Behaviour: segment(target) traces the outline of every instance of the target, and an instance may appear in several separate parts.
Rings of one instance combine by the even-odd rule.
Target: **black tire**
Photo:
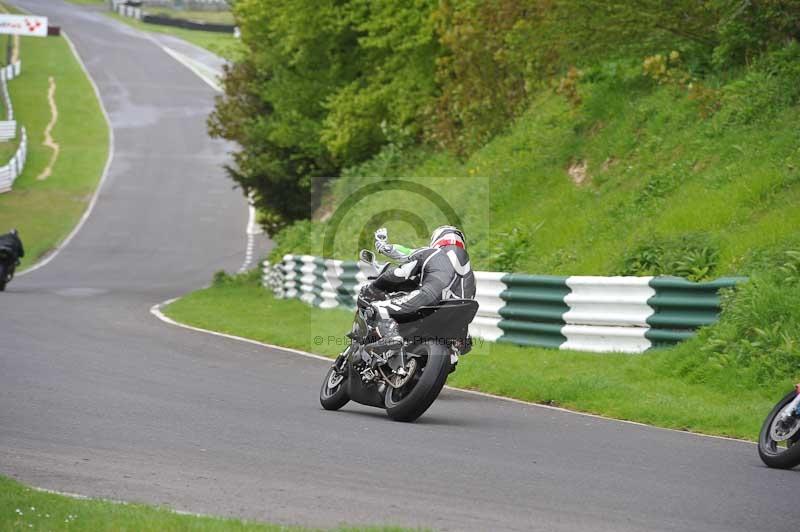
[[[4,291],[6,286],[7,278],[7,265],[2,263],[0,263],[0,291]]]
[[[402,393],[403,389],[388,388],[385,395],[385,405],[387,413],[391,419],[403,422],[412,422],[419,418],[432,404],[441,392],[450,371],[450,356],[449,351],[446,347],[435,342],[420,344],[413,352],[425,355],[426,362],[419,378],[412,381],[413,387],[410,392],[400,398],[395,396]]]
[[[350,399],[346,387],[346,376],[343,376],[341,381],[334,387],[329,386],[333,375],[339,375],[334,364],[329,369],[324,378],[320,391],[320,403],[325,410],[333,411],[338,410],[348,403]]]
[[[792,390],[776,404],[766,419],[760,432],[758,449],[760,458],[768,467],[782,469],[790,469],[800,464],[800,432],[789,440],[791,444],[788,448],[781,448],[777,446],[771,435],[771,427],[776,417],[784,407],[796,397],[798,392],[796,390]]]

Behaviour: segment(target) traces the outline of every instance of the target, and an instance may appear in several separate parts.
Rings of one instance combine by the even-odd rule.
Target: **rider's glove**
[[[386,228],[380,228],[374,232],[375,242],[375,248],[379,253],[384,254],[391,252],[393,248],[391,244],[388,243],[388,232]]]

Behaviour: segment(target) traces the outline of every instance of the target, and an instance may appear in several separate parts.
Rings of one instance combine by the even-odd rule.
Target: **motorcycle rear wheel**
[[[782,469],[790,469],[800,464],[800,432],[793,435],[790,439],[786,440],[786,447],[781,447],[778,442],[774,440],[772,435],[773,425],[781,412],[797,395],[797,391],[793,390],[779,401],[767,417],[760,432],[758,449],[760,458],[768,467]],[[800,423],[800,419],[796,422]]]
[[[450,371],[450,358],[448,348],[435,342],[429,342],[419,345],[411,351],[424,356],[426,364],[417,370],[419,376],[414,378],[406,385],[398,389],[389,387],[386,391],[385,398],[385,405],[388,416],[394,420],[404,422],[412,422],[419,418],[432,404],[441,392]]]
[[[4,291],[6,286],[8,274],[7,271],[8,266],[4,263],[0,263],[0,291]]]
[[[338,410],[347,404],[350,399],[346,387],[346,376],[341,374],[336,370],[336,363],[329,368],[325,376],[320,391],[320,403],[325,410],[333,411]]]

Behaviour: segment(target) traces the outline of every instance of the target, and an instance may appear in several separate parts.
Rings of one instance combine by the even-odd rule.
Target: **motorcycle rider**
[[[0,269],[0,290],[4,289],[6,284],[11,278],[17,265],[19,265],[19,259],[24,256],[24,247],[16,229],[12,229],[10,232],[0,235],[0,260],[2,263]]]
[[[475,277],[471,269],[465,234],[459,229],[449,225],[437,227],[432,233],[429,246],[415,249],[388,242],[388,232],[384,227],[375,231],[375,246],[377,251],[393,259],[404,261],[397,266],[386,269],[369,287],[378,298],[383,294],[403,290],[410,290],[406,295],[372,302],[372,306],[376,314],[383,320],[390,319],[401,322],[416,318],[420,307],[439,304],[442,300],[455,299],[474,299],[476,287]]]

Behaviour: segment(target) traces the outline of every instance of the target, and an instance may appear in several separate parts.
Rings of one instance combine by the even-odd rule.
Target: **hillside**
[[[800,376],[800,314],[795,303],[800,296],[800,151],[796,121],[800,46],[791,44],[727,78],[705,81],[717,87],[714,111],[709,114],[680,87],[656,82],[643,72],[641,64],[607,64],[584,73],[577,87],[582,101],[577,107],[552,90],[541,90],[526,113],[503,133],[462,161],[445,153],[390,145],[369,162],[349,170],[331,185],[313,221],[300,221],[278,233],[272,261],[287,253],[323,254],[323,241],[336,211],[356,189],[397,176],[431,187],[456,209],[467,232],[475,269],[545,274],[628,275],[672,274],[699,281],[726,275],[749,275],[751,282],[726,297],[721,323],[702,332],[699,338],[669,355],[668,374],[692,381],[772,389]],[[424,241],[405,218],[419,216],[429,228],[445,221],[435,205],[413,193],[384,191],[371,194],[347,212],[335,234],[334,257],[354,258],[359,246],[371,246],[371,230],[385,222],[394,241],[421,245]]]
[[[780,88],[790,86],[800,72],[763,73],[775,68],[797,69],[800,47],[794,44],[762,64],[720,85],[720,107],[712,117],[702,117],[700,106],[677,87],[659,85],[644,75],[640,65],[605,65],[585,74],[578,87],[583,103],[575,109],[563,97],[548,89],[538,94],[527,113],[502,134],[462,162],[450,155],[413,150],[405,153],[391,145],[372,161],[350,170],[332,186],[332,192],[321,209],[323,216],[363,184],[388,177],[411,177],[430,186],[457,208],[471,240],[473,261],[479,269],[558,274],[676,274],[695,279],[750,272],[765,255],[799,247],[800,151],[798,147],[797,104]],[[363,224],[374,214],[406,204],[425,218],[435,215],[436,209],[415,198],[387,192],[373,195],[348,214],[344,227],[337,232],[337,256],[354,256]],[[302,221],[279,236],[274,258],[288,251],[320,252],[323,225]],[[396,241],[420,243],[410,224],[386,222]]]

